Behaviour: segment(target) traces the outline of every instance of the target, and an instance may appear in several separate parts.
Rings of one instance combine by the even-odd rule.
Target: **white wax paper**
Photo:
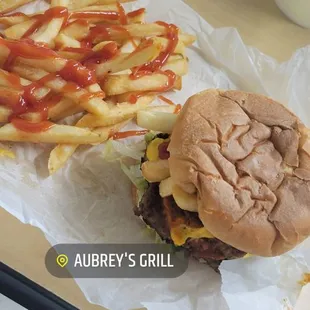
[[[40,228],[52,244],[73,242],[80,243],[116,242],[121,243],[152,241],[146,233],[142,222],[133,215],[129,181],[120,169],[118,164],[107,163],[102,160],[101,153],[104,146],[93,148],[82,147],[72,158],[66,167],[50,178],[47,171],[47,160],[52,147],[44,145],[16,144],[12,147],[18,156],[16,160],[1,158],[0,173],[0,205],[23,222],[31,224]],[[127,279],[76,279],[77,283],[90,301],[104,306],[112,310],[120,310],[136,308],[144,306],[150,310],[173,309],[214,310],[243,310],[247,309],[280,310],[294,303],[301,289],[298,283],[304,272],[310,271],[310,242],[308,241],[290,253],[280,257],[267,259],[253,258],[224,262],[221,267],[222,279],[207,266],[192,261],[187,272],[178,279],[156,279],[133,280]],[[184,31],[197,35],[198,43],[187,51],[190,62],[190,73],[184,78],[182,91],[167,95],[175,102],[183,104],[188,97],[197,92],[207,88],[240,89],[266,94],[281,101],[292,109],[305,123],[310,124],[310,47],[299,49],[288,63],[279,64],[273,59],[264,55],[255,49],[245,46],[236,30],[232,28],[214,29],[195,12],[180,0],[139,0],[135,3],[127,5],[130,10],[146,6],[148,13],[148,21],[163,20],[177,24]],[[46,8],[45,2],[39,1],[25,8],[30,12]]]

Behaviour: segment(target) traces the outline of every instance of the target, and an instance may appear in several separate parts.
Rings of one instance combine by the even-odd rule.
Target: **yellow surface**
[[[150,143],[147,148],[146,154],[149,161],[155,161],[159,160],[159,153],[158,149],[159,145],[160,145],[166,140],[158,138],[157,138],[150,142]]]
[[[214,237],[205,227],[197,228],[193,228],[182,224],[171,228],[170,232],[172,240],[176,246],[180,246],[184,244],[188,238],[198,239],[201,238],[214,238]]]
[[[296,49],[310,43],[310,31],[300,28],[289,21],[277,8],[272,0],[185,0],[215,27],[232,26],[236,27],[247,44],[254,46],[258,48],[265,53],[277,58],[280,61],[287,60]],[[0,208],[0,260],[14,268],[28,277],[42,285],[83,310],[103,309],[103,308],[91,305],[87,302],[79,289],[73,280],[63,279],[57,279],[48,274],[44,265],[44,258],[49,246],[41,232],[37,229],[20,223],[13,217]]]

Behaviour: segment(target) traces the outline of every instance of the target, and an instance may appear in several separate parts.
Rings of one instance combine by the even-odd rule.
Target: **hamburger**
[[[142,174],[148,184],[142,197],[135,207],[135,213],[166,242],[182,248],[194,258],[215,268],[224,260],[240,258],[250,254],[265,257],[278,256],[292,249],[310,235],[310,150],[309,131],[297,117],[281,104],[265,96],[237,91],[226,91],[211,89],[193,96],[186,102],[173,127],[172,133],[155,135],[148,141],[145,155],[141,163]]]

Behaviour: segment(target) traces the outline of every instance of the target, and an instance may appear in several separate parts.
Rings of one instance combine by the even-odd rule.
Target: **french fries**
[[[143,128],[155,131],[168,133],[172,133],[173,128],[176,120],[177,118],[177,114],[167,113],[156,111],[139,111],[137,114],[137,125]]]
[[[4,123],[8,122],[8,119],[12,112],[10,108],[4,106],[0,106],[0,123]]]
[[[155,112],[172,113],[174,113],[176,108],[175,106],[171,105],[166,106],[162,105],[163,106],[152,106],[147,108],[146,111]]]
[[[30,39],[34,40],[36,42],[46,43],[49,46],[53,48],[54,46],[54,40],[57,36],[62,27],[63,21],[64,23],[64,18],[57,18],[52,20],[46,24],[40,30],[34,34],[30,36]]]
[[[155,91],[159,89],[164,89],[169,82],[169,77],[162,73],[154,73],[154,74],[141,77],[137,79],[131,79],[129,75],[121,74],[123,75],[110,75],[100,82],[101,87],[107,96],[112,96],[121,94],[129,92],[146,92]],[[173,89],[181,89],[181,79],[178,77],[175,82],[172,86]]]
[[[96,73],[99,78],[104,78],[107,73],[114,73],[142,65],[151,61],[157,57],[161,51],[161,46],[157,44],[152,45],[145,48],[140,51],[129,54],[122,54],[115,58],[103,63],[96,66]]]
[[[142,164],[141,168],[143,177],[149,182],[152,183],[156,182],[154,183],[160,182],[170,177],[170,172],[168,160],[159,160],[155,161],[147,161]]]
[[[81,127],[101,127],[113,125],[121,122],[128,119],[135,117],[138,111],[142,110],[147,108],[149,104],[153,101],[154,97],[152,96],[146,96],[139,98],[136,104],[126,103],[120,103],[109,108],[109,112],[105,115],[99,117],[91,114],[86,115],[81,119],[79,123]]]
[[[103,5],[92,5],[87,7],[87,11],[118,11],[118,9],[116,3],[115,1],[115,3]],[[85,8],[76,8],[71,10],[73,11],[71,12],[82,12],[86,11]]]
[[[25,34],[28,29],[34,25],[35,21],[34,19],[28,19],[30,20],[25,20],[25,21],[19,24],[15,24],[4,31],[4,34],[7,38],[17,40],[21,38]]]
[[[6,13],[14,10],[21,6],[26,4],[34,0],[1,0],[0,3],[0,13]]]
[[[107,111],[107,107],[105,103],[102,99],[98,98],[94,98],[90,97],[91,94],[85,89],[80,89],[79,91],[73,92],[63,93],[64,97],[74,102],[82,107],[87,111],[94,114],[99,115],[104,115]],[[45,77],[48,73],[43,70],[33,70],[33,67],[27,66],[26,65],[20,66],[16,65],[13,70],[21,76],[26,77],[33,81],[37,81]],[[57,93],[63,92],[63,90],[69,83],[59,77],[54,77],[56,78],[52,80],[47,82],[46,86],[53,90]]]
[[[70,0],[68,6],[69,9],[77,9],[84,8],[88,7],[92,5],[105,5],[114,4],[118,1],[116,0],[76,0]],[[119,0],[120,3],[123,3],[135,1],[136,0]]]
[[[141,128],[171,133],[179,107],[164,99],[169,105],[151,105],[157,95],[182,88],[182,77],[189,72],[186,48],[194,43],[195,37],[165,23],[145,23],[145,10],[142,8],[132,12],[125,12],[120,4],[135,0],[49,0],[51,9],[31,15],[23,14],[3,15],[31,0],[1,0],[0,5],[0,23],[4,28],[4,38],[0,38],[0,141],[43,143],[57,143],[50,155],[48,166],[51,175],[66,164],[79,145],[95,145],[103,143],[134,119]],[[162,182],[162,192],[173,194],[172,186],[169,182],[169,172],[168,161],[157,161],[142,166],[142,172],[150,182]],[[63,120],[74,115],[77,120],[74,126],[63,125]],[[157,178],[152,177],[155,169],[157,174]]]
[[[63,167],[68,160],[73,154],[76,150],[80,144],[74,144],[60,144],[53,149],[51,153],[49,158],[48,167],[50,174],[54,174],[58,170]],[[122,122],[112,126],[106,127],[101,127],[94,130],[93,131],[94,134],[99,134],[101,138],[98,143],[102,143],[108,140],[110,136],[122,129],[122,128],[128,124],[128,120],[123,122]]]
[[[173,181],[171,177],[168,178],[163,180],[162,180],[159,185],[159,192],[161,197],[163,198],[171,196],[173,192],[173,185],[174,185]]]
[[[73,22],[67,26],[60,34],[63,34],[68,37],[79,41],[86,37],[90,30],[90,25],[87,23],[83,23]]]
[[[189,194],[181,189],[178,185],[174,184],[172,186],[172,194],[175,201],[180,208],[187,211],[194,212],[198,212],[198,205],[197,198],[197,194]]]
[[[70,1],[68,0],[51,0],[51,7],[60,7],[58,6],[68,7]]]
[[[169,70],[175,73],[179,76],[183,76],[187,74],[188,72],[188,60],[186,59],[181,55],[176,55],[170,57],[167,63],[163,68],[164,71]]]
[[[0,17],[0,25],[4,26],[4,28],[7,28],[13,26],[17,24],[20,24],[29,20],[31,18],[25,15],[21,15],[21,16],[7,16]]]
[[[86,128],[79,128],[74,126],[58,125],[56,124],[51,127],[48,130],[37,133],[28,132],[16,129],[13,124],[9,123],[0,128],[0,141],[26,142],[39,143],[68,143],[85,144],[89,144],[100,143],[102,140],[101,134],[93,132]]]
[[[121,41],[129,38],[130,37],[134,37],[139,38],[163,36],[167,34],[167,30],[164,26],[154,23],[149,24],[132,24],[124,26],[122,29],[110,27],[109,30],[109,39],[116,41]],[[179,34],[179,41],[183,42],[187,46],[191,45],[195,41],[195,37],[191,35],[185,34]],[[96,43],[101,39],[99,35],[95,42]],[[103,33],[103,39],[105,36]]]

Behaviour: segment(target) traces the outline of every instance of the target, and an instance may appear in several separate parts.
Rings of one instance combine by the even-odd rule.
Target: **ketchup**
[[[68,60],[63,69],[58,72],[48,74],[41,79],[28,85],[23,87],[20,82],[20,77],[10,73],[5,75],[6,79],[15,89],[20,90],[15,93],[11,91],[6,93],[3,89],[0,93],[0,104],[9,106],[12,110],[11,120],[16,120],[12,123],[19,129],[34,132],[38,132],[40,128],[43,130],[48,127],[46,121],[48,118],[48,109],[59,102],[63,96],[50,92],[42,98],[37,99],[36,92],[39,89],[45,84],[60,76],[68,82],[62,90],[64,92],[75,92],[80,89],[91,85],[97,83],[95,73],[76,61],[72,60]],[[58,57],[58,54],[48,48],[40,46],[29,40],[23,40],[18,42],[7,40],[0,38],[0,45],[6,46],[10,51],[4,66],[6,70],[10,69],[14,63],[16,57],[23,57],[33,59],[54,59]],[[40,127],[39,123],[33,124],[23,120],[19,121],[19,116],[28,112],[36,112],[41,114],[41,118],[44,123]],[[90,97],[104,97],[104,92],[93,93],[84,95]]]
[[[2,105],[8,107],[12,109],[16,106],[16,110],[17,109],[23,110],[24,103],[21,99],[21,93],[17,91],[15,92],[13,92],[9,90],[3,89],[0,93],[0,105]]]
[[[30,59],[43,59],[54,58],[59,57],[57,53],[52,50],[48,48],[38,44],[33,41],[28,39],[26,40],[15,41],[4,39],[0,37],[0,45],[6,46],[15,57],[22,57]]]
[[[84,55],[92,52],[92,49],[90,48],[85,48],[87,47],[83,48],[84,47],[78,48],[70,47],[66,47],[62,49],[62,51],[67,52],[77,53],[80,54]]]
[[[102,62],[105,62],[111,59],[118,54],[118,47],[116,43],[114,42],[110,42],[103,47],[103,48],[98,51],[95,52],[91,51],[82,59],[81,63],[87,66],[91,64],[98,64]]]
[[[27,15],[21,12],[15,12],[17,13],[4,14],[0,14],[0,18],[5,17],[22,17],[20,16],[24,17],[28,17]]]
[[[48,74],[36,82],[32,83],[34,84],[35,83],[39,84],[43,84],[47,83],[51,81],[57,77],[56,73],[50,73]]]
[[[178,114],[182,109],[182,105],[178,104],[175,109],[174,114]]]
[[[158,98],[163,101],[170,105],[175,105],[174,102],[173,102],[169,99],[161,95],[159,95]]]
[[[3,69],[7,71],[11,71],[11,69],[15,62],[17,57],[22,57],[32,59],[57,57],[58,55],[52,50],[34,43],[33,41],[29,40],[23,40],[18,42],[16,41],[6,40],[0,37],[0,45],[6,46],[10,51],[9,55],[3,65]]]
[[[158,98],[167,103],[170,105],[176,106],[175,107],[174,114],[178,114],[181,111],[182,107],[180,104],[175,105],[171,100],[165,97],[160,95],[159,97],[158,95]]]
[[[142,92],[131,92],[127,94],[126,93],[125,100],[125,101],[130,103],[132,104],[136,104],[139,98],[143,96],[144,95],[146,94]]]
[[[146,9],[145,8],[141,8],[141,9],[136,10],[128,13],[127,16],[127,17],[132,18],[136,17],[144,13],[145,13]]]
[[[170,155],[170,152],[168,150],[169,142],[165,142],[161,143],[158,147],[158,150],[159,158],[163,160],[168,159],[169,159]]]
[[[47,23],[56,18],[64,18],[63,25],[67,23],[69,16],[68,9],[64,7],[55,7],[48,9],[44,14],[40,14],[33,17],[36,19],[36,20],[32,26],[26,31],[22,37],[23,38],[29,37],[30,36],[38,30],[43,24]]]
[[[171,24],[169,25],[163,22],[158,22],[156,23],[167,28],[167,32],[166,36],[168,40],[168,44],[166,49],[164,50],[166,51],[161,52],[157,58],[150,62],[141,66],[138,71],[149,71],[154,72],[161,69],[167,62],[172,53],[174,52],[177,46],[178,42],[178,29],[175,25]]]
[[[68,60],[67,63],[62,70],[60,70],[57,74],[65,80],[70,81],[75,83],[79,86],[83,88],[97,83],[95,72],[90,70],[82,65],[78,62],[74,60]]]
[[[10,71],[13,66],[14,66],[17,56],[16,56],[12,53],[10,53],[7,58],[2,67],[4,69],[2,70]]]
[[[107,25],[101,24],[103,25],[97,25],[91,28],[87,37],[83,40],[83,44],[87,46],[90,46],[95,40],[108,41],[119,37],[124,38],[131,38],[130,34],[128,30],[122,26],[116,25],[111,25],[105,24]]]
[[[84,27],[87,26],[85,27],[89,26],[89,21],[85,19],[79,19],[75,20],[66,22],[68,23],[64,25],[67,27],[68,27],[74,24],[77,24]]]
[[[58,72],[50,73],[39,80],[23,87],[20,82],[20,78],[13,74],[8,74],[6,78],[16,91],[16,92],[0,90],[0,105],[6,105],[12,109],[11,122],[18,129],[30,132],[38,132],[47,130],[54,124],[47,121],[49,108],[61,100],[61,95],[50,92],[37,100],[37,90],[59,76],[68,82],[62,90],[64,92],[75,92],[81,89],[97,83],[95,72],[85,66],[110,60],[119,52],[117,44],[113,42],[107,44],[99,51],[93,52],[91,48],[93,43],[98,40],[132,39],[130,33],[124,26],[128,23],[128,19],[144,13],[144,9],[137,10],[126,15],[123,6],[117,2],[118,12],[96,12],[98,11],[69,13],[66,7],[55,7],[48,10],[43,14],[36,15],[32,26],[24,33],[23,38],[29,37],[45,24],[56,18],[63,18],[62,27],[67,26],[70,18],[78,18],[75,22],[88,23],[86,19],[90,17],[102,17],[108,20],[115,21],[119,20],[121,25],[100,24],[90,28],[89,34],[82,43],[82,47],[78,49],[67,48],[65,51],[77,52],[86,55],[80,63],[74,60],[67,60],[63,69]],[[175,50],[178,43],[178,27],[159,22],[158,23],[167,29],[165,36],[168,40],[167,48],[154,60],[138,68],[133,68],[131,78],[135,79],[155,73],[167,75],[167,83],[156,91],[162,92],[172,89],[175,83],[176,75],[171,71],[161,70]],[[19,41],[6,40],[0,37],[0,48],[4,46],[10,51],[2,68],[10,72],[18,56],[29,59],[39,59],[48,61],[59,58],[58,54],[43,44],[37,43],[29,39],[23,39]],[[42,123],[32,123],[21,118],[23,113],[36,112],[41,114]],[[131,131],[113,134],[113,139],[122,139],[131,136],[137,136],[147,134],[147,130],[141,131]],[[105,97],[104,91],[96,93],[86,93],[80,100],[85,100],[95,97]],[[152,40],[144,40],[137,48],[136,53],[153,44]],[[130,103],[136,103],[138,99],[144,93],[131,93],[128,98]],[[179,113],[177,105],[175,113]]]
[[[168,79],[166,85],[155,91],[163,92],[167,91],[173,88],[176,80],[176,74],[170,70],[162,71],[162,67],[166,64],[169,58],[176,48],[178,43],[178,35],[179,29],[175,25],[171,24],[167,24],[163,22],[156,22],[158,24],[165,27],[167,31],[166,36],[168,40],[168,44],[166,49],[159,54],[159,56],[152,61],[139,67],[133,68],[130,77],[132,79],[138,79],[144,76],[150,75],[154,73],[160,73],[166,75]],[[147,44],[149,44],[150,41],[148,40]]]
[[[127,16],[123,6],[118,2],[117,1],[117,5],[120,23],[123,25],[129,24],[128,23]]]
[[[9,73],[9,72],[5,74],[5,77],[9,84],[12,85],[13,88],[18,89],[16,88],[22,89],[21,81],[20,77],[12,73]]]
[[[123,139],[128,137],[135,136],[141,136],[146,134],[150,131],[146,130],[142,130],[140,131],[130,131],[120,132],[116,133],[112,136],[113,140]]]
[[[32,133],[37,133],[46,131],[50,129],[54,124],[54,123],[48,121],[44,121],[37,123],[32,123],[26,120],[19,118],[13,118],[12,117],[11,122],[14,126],[16,128],[19,130]]]
[[[19,94],[17,97],[11,95],[10,99],[6,101],[6,104],[0,100],[0,104],[9,105],[12,110],[12,114],[9,119],[12,119],[21,115],[28,112],[36,112],[41,114],[41,120],[47,120],[48,116],[48,109],[56,104],[61,100],[62,96],[61,94],[55,94],[51,91],[43,97],[39,99],[35,96],[36,90],[41,87],[37,82],[33,82],[27,86],[23,87],[23,94]],[[0,94],[0,99],[3,95],[3,90]]]

